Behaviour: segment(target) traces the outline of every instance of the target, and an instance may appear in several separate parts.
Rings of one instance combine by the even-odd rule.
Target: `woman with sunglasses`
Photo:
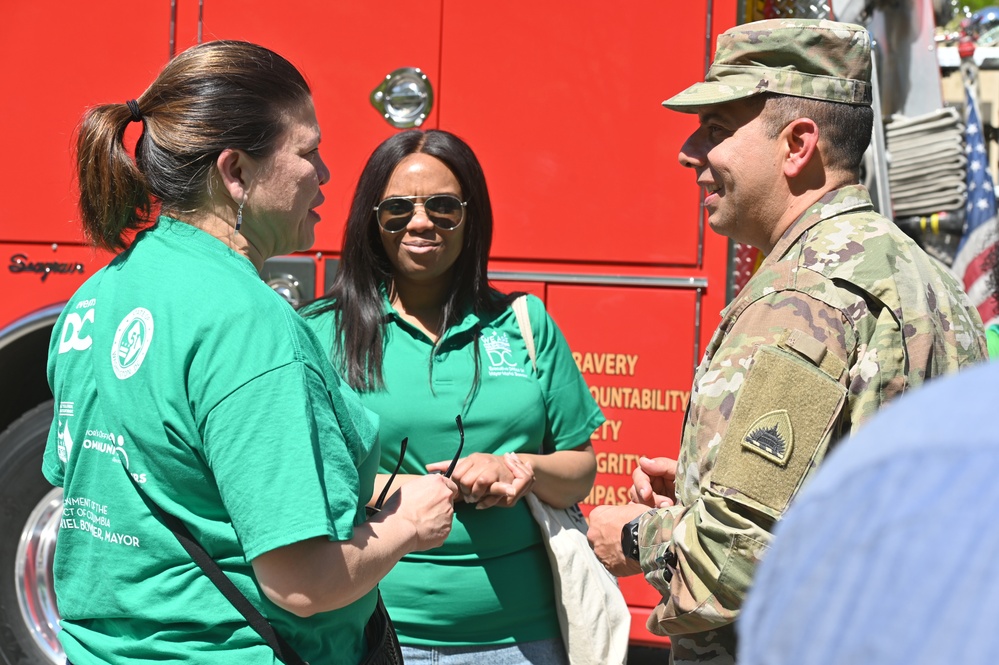
[[[257,274],[268,257],[310,247],[329,172],[319,152],[320,130],[308,84],[294,66],[276,53],[247,42],[215,41],[192,47],[169,62],[149,88],[137,99],[95,107],[86,113],[77,139],[80,206],[84,229],[95,245],[120,254],[73,295],[54,329],[48,369],[56,410],[43,461],[44,476],[63,489],[65,510],[55,551],[54,580],[66,657],[75,665],[165,662],[209,665],[294,663],[293,652],[314,665],[371,662],[386,624],[377,606],[377,582],[406,552],[439,546],[449,532],[457,488],[446,477],[426,478],[369,521],[364,518],[377,467],[376,429],[354,394],[340,381],[308,326]],[[131,122],[142,128],[132,157],[122,140]]]
[[[404,557],[379,586],[400,637],[407,663],[567,663],[558,623],[550,566],[539,529],[522,498],[529,491],[554,506],[569,507],[586,496],[596,474],[595,458],[588,438],[604,419],[577,369],[564,338],[538,298],[528,296],[528,310],[536,345],[537,371],[533,367],[511,306],[512,298],[488,287],[486,270],[492,231],[492,212],[484,176],[475,155],[463,141],[446,131],[410,131],[396,134],[377,147],[362,171],[346,226],[342,260],[330,293],[303,312],[324,343],[330,344],[331,358],[367,407],[379,415],[382,458],[376,491],[401,461],[397,484],[449,469],[463,432],[464,450],[452,473],[465,502],[457,502],[453,531],[441,548]],[[408,436],[408,448],[402,460],[400,442]]]

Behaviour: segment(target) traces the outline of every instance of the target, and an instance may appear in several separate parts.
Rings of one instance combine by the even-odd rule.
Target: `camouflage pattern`
[[[889,221],[874,211],[866,188],[856,185],[829,192],[792,224],[744,289],[727,308],[696,372],[683,432],[676,482],[677,506],[648,512],[639,525],[640,556],[647,580],[665,596],[649,618],[648,627],[653,633],[671,636],[673,663],[732,663],[736,653],[735,620],[757,564],[771,540],[772,526],[836,440],[852,433],[890,399],[935,377],[986,359],[983,324],[955,278]],[[673,573],[669,583],[663,573],[666,567]]]
[[[701,107],[733,101],[768,92],[856,105],[871,105],[873,99],[871,81],[871,41],[869,33],[862,26],[825,20],[788,19],[758,21],[740,25],[727,31],[718,37],[715,57],[704,82],[697,83],[662,103],[669,109],[696,114]]]

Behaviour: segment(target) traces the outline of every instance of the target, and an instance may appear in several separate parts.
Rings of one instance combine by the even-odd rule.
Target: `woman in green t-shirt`
[[[302,75],[284,58],[262,47],[243,42],[213,40],[174,57],[139,99],[92,108],[85,116],[78,138],[80,204],[84,229],[97,247],[122,253],[73,295],[55,328],[47,369],[56,407],[43,461],[44,476],[64,490],[64,511],[55,552],[54,580],[65,655],[74,665],[167,662],[207,665],[270,665],[296,662],[283,646],[280,660],[265,624],[270,623],[295,653],[314,665],[359,663],[378,651],[365,626],[379,626],[376,584],[403,554],[440,545],[450,530],[457,487],[442,475],[406,485],[378,516],[366,521],[364,506],[371,496],[377,461],[376,429],[353,392],[343,385],[304,320],[258,277],[267,257],[311,247],[329,172],[319,153],[320,132],[310,91]],[[132,157],[123,140],[131,122],[142,128]],[[195,564],[198,552],[181,544],[185,529],[208,556]],[[236,590],[220,592],[227,579]],[[209,578],[213,560],[220,576]]]
[[[524,344],[509,297],[489,287],[486,278],[492,230],[492,211],[483,172],[472,150],[455,135],[436,130],[397,133],[377,147],[362,172],[347,222],[341,263],[330,293],[303,312],[366,407],[378,414],[382,457],[375,491],[402,458],[402,484],[446,469],[462,438],[455,417],[463,424],[464,453],[452,476],[461,491],[452,532],[442,547],[406,556],[379,585],[400,637],[407,663],[566,663],[559,632],[551,570],[540,532],[522,498],[528,491],[555,507],[569,507],[587,495],[597,471],[589,436],[604,419],[582,379],[563,336],[538,299],[529,295],[527,307],[536,347],[536,370]],[[401,441],[409,440],[403,457]]]

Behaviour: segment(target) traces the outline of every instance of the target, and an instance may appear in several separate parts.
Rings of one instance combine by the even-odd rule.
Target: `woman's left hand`
[[[482,509],[498,505],[508,507],[513,505],[530,490],[534,483],[534,473],[532,467],[512,453],[501,456],[484,453],[473,453],[458,462],[452,475],[452,479],[457,484],[465,502],[478,504],[477,508]],[[449,465],[449,460],[425,465],[429,472],[444,472]]]
[[[476,509],[483,509],[495,506],[510,507],[514,505],[524,496],[533,489],[536,480],[533,467],[522,459],[514,452],[504,454],[503,459],[513,476],[512,483],[494,483],[489,494],[477,503]]]

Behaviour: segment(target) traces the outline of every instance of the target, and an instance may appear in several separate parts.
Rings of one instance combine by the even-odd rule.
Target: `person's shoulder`
[[[513,325],[517,325],[514,310],[514,301],[523,300],[526,305],[526,311],[533,330],[540,331],[549,324],[552,320],[547,311],[544,301],[536,295],[525,292],[515,292],[508,295],[499,294],[505,304],[499,318],[506,320]]]
[[[539,318],[548,316],[546,305],[542,299],[533,294],[529,293],[525,293],[521,295],[526,300],[528,312],[532,315],[532,319],[536,317]]]
[[[813,492],[841,492],[839,480],[861,470],[888,463],[900,457],[923,456],[945,458],[960,457],[963,449],[999,448],[999,437],[994,426],[994,391],[999,382],[999,363],[982,363],[957,373],[931,380],[922,387],[911,391],[886,405],[854,435],[842,442],[823,465],[823,472],[816,477]]]
[[[98,270],[87,278],[77,289],[71,298],[67,301],[67,305],[72,305],[86,301],[95,297],[104,278],[109,268],[106,266]]]
[[[220,272],[220,284],[225,284],[227,290],[221,291],[227,296],[218,299],[220,308],[227,313],[237,313],[242,311],[244,315],[248,312],[256,316],[275,316],[292,308],[289,302],[257,276],[249,273],[243,274],[239,271],[230,270]]]
[[[780,311],[782,318],[802,318],[810,321],[809,325],[833,326],[852,318],[846,314],[862,300],[861,296],[839,286],[831,276],[822,271],[804,269],[799,258],[793,256],[791,260],[780,260],[762,268],[751,279],[736,301],[746,303],[734,312],[741,318],[762,312]],[[818,315],[820,310],[841,312],[842,316],[831,318],[827,315]]]
[[[298,316],[304,323],[317,337],[325,346],[331,346],[336,332],[336,314],[335,301],[326,297],[310,302],[297,309]]]
[[[863,210],[825,219],[808,232],[798,257],[798,268],[820,276],[825,281],[820,290],[840,293],[848,302],[861,293],[868,293],[895,308],[899,305],[899,294],[913,285],[931,283],[952,292],[957,289],[956,282],[939,263],[923,251],[916,242],[902,231],[890,220],[874,210]]]
[[[862,210],[828,218],[816,225],[806,241],[809,250],[802,254],[805,267],[838,279],[854,277],[866,278],[870,273],[878,276],[892,274],[893,266],[889,263],[900,259],[904,263],[913,263],[923,266],[929,264],[929,258],[913,239],[907,235],[894,223],[879,212],[872,210]]]
[[[921,388],[911,391],[883,409],[884,416],[879,423],[872,422],[868,438],[878,431],[883,431],[907,423],[912,423],[914,445],[936,445],[931,443],[935,439],[989,438],[999,444],[999,434],[994,427],[985,424],[985,420],[993,418],[992,413],[995,389],[999,384],[999,364],[983,361],[969,368],[929,381]],[[979,428],[969,425],[975,421],[983,422],[983,427]],[[964,431],[967,435],[953,436],[958,429]]]

